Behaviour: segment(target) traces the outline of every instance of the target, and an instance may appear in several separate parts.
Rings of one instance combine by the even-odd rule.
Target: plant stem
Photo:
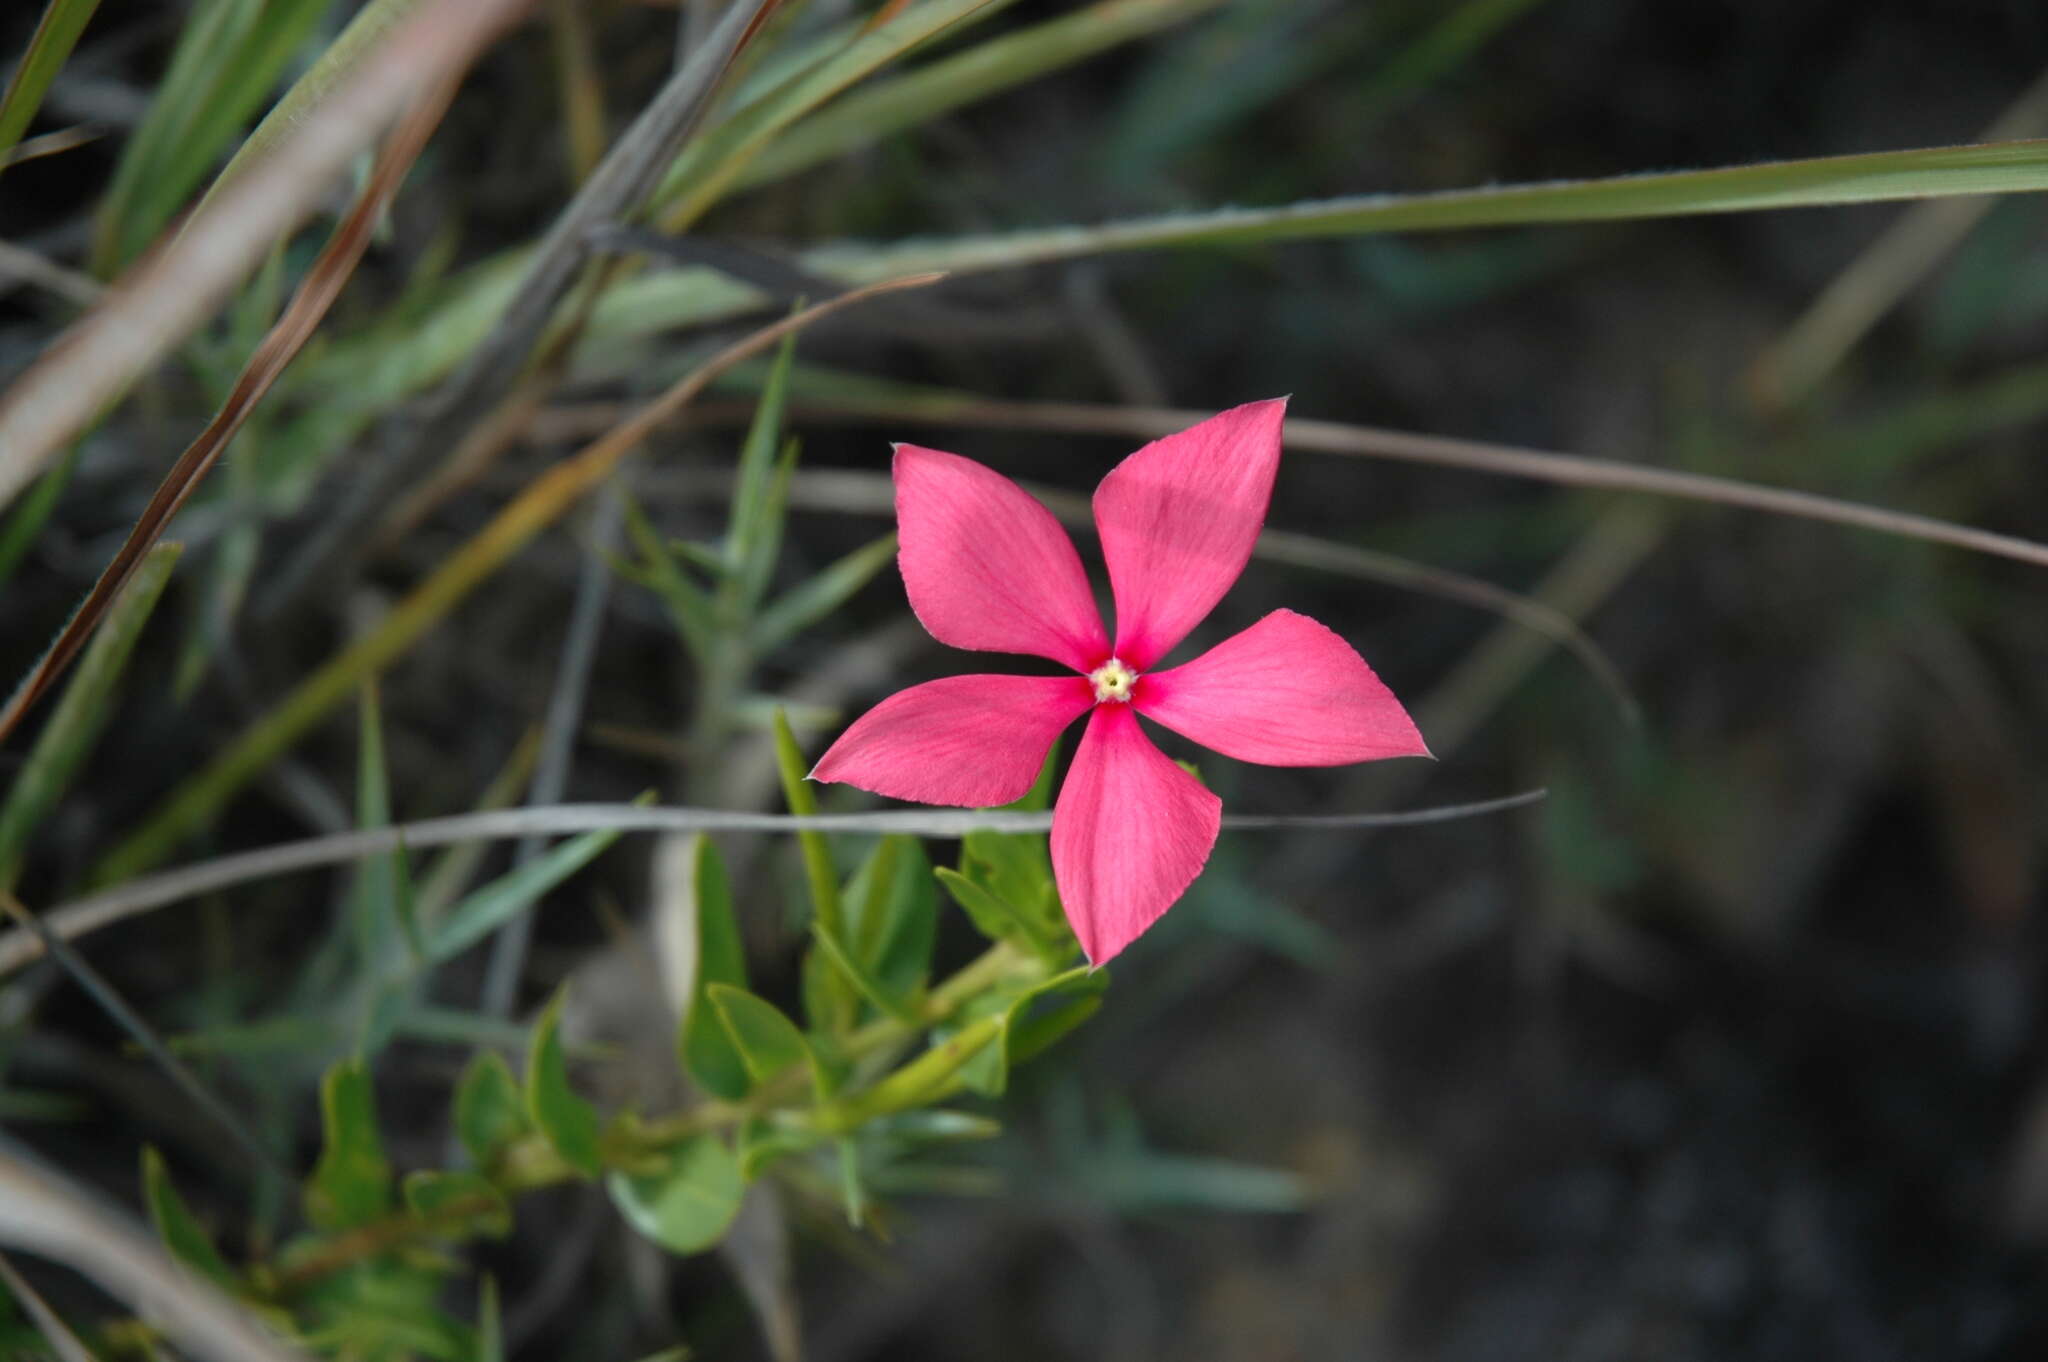
[[[468,1237],[478,1218],[495,1209],[495,1203],[482,1195],[448,1202],[430,1215],[398,1214],[341,1231],[296,1252],[288,1262],[255,1265],[247,1276],[265,1299],[282,1302],[330,1276],[367,1259],[425,1240]],[[742,1102],[709,1102],[651,1121],[618,1120],[605,1132],[602,1148],[607,1167],[630,1166],[698,1135],[738,1125],[808,1093],[807,1065],[793,1065],[774,1076]],[[845,1057],[855,1059],[905,1042],[927,1028],[946,1020],[968,1001],[1012,974],[1044,973],[1044,965],[1006,944],[995,945],[931,990],[909,1021],[881,1017],[851,1033],[844,1042]],[[530,1133],[513,1142],[486,1175],[505,1197],[573,1181],[579,1176],[538,1133]],[[834,1131],[849,1131],[869,1118],[893,1110],[889,1077],[835,1104],[827,1122]],[[987,1017],[898,1073],[906,1074],[927,1061],[958,1064],[991,1040],[998,1019]],[[927,1087],[933,1075],[919,1069],[918,1085]]]

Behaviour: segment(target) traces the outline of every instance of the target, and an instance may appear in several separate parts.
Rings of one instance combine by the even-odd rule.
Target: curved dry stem
[[[1795,490],[1768,487],[1727,478],[1497,444],[1305,418],[1289,418],[1282,437],[1288,447],[1353,457],[1390,459],[1580,487],[1633,492],[1727,506],[1859,528],[2048,567],[2048,544],[1922,516]],[[1149,440],[1183,429],[1214,413],[1204,411],[1075,403],[1011,402],[934,397],[913,402],[799,400],[790,408],[806,420],[832,419],[869,424],[885,421],[1120,435]]]
[[[213,859],[139,879],[49,910],[43,923],[61,939],[70,940],[171,903],[248,882],[392,852],[487,839],[508,839],[599,830],[632,832],[817,831],[956,838],[978,828],[1009,832],[1046,832],[1050,827],[1052,814],[970,810],[925,810],[810,816],[623,804],[573,804],[471,813],[307,839]],[[1492,800],[1405,811],[1314,816],[1225,816],[1223,827],[1242,830],[1302,827],[1353,829],[1422,825],[1510,810],[1541,800],[1547,793],[1540,789]],[[39,956],[41,944],[27,932],[0,934],[0,976]]]

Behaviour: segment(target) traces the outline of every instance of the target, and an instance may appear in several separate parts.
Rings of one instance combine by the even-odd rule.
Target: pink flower
[[[917,802],[987,808],[1025,794],[1059,733],[1085,712],[1091,716],[1055,806],[1050,847],[1057,886],[1074,933],[1092,964],[1107,962],[1157,920],[1199,874],[1219,833],[1222,801],[1152,744],[1137,722],[1139,714],[1229,757],[1277,766],[1319,766],[1429,754],[1409,715],[1358,654],[1334,632],[1303,615],[1281,609],[1177,668],[1151,670],[1205,618],[1244,569],[1265,517],[1277,468],[1285,399],[1234,408],[1138,450],[1105,476],[1092,501],[1114,597],[1117,633],[1109,640],[1074,545],[1046,508],[1008,478],[956,454],[898,444],[893,465],[902,571],[912,609],[935,639],[957,648],[1038,655],[1073,669],[1065,676],[964,675],[918,685],[889,697],[852,725],[818,762],[812,777]]]

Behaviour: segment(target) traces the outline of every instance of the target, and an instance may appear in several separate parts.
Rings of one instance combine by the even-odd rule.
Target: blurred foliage
[[[1341,580],[1310,581],[1419,711],[1444,764],[1431,789],[1550,784],[1543,814],[1491,831],[1230,844],[1104,1004],[1108,975],[1078,968],[1041,835],[670,839],[641,877],[601,828],[496,863],[479,849],[371,855],[333,884],[296,877],[205,898],[177,928],[138,920],[94,947],[278,1159],[304,1176],[296,1197],[267,1184],[41,965],[0,982],[0,1114],[145,1211],[167,1251],[304,1349],[351,1359],[623,1356],[674,1336],[751,1348],[739,1311],[690,1264],[681,1308],[584,1228],[593,1205],[669,1256],[721,1253],[771,1340],[793,1329],[791,1229],[858,1266],[893,1238],[903,1281],[837,1313],[836,1356],[882,1355],[901,1336],[948,1356],[998,1335],[1032,1356],[2021,1356],[2048,1334],[2034,1285],[2048,1212],[2037,935],[2045,655],[2032,578],[1922,544],[1303,456],[1283,476],[1274,523],[1504,581],[1601,633],[1652,718],[1632,732],[1529,632]],[[474,74],[354,285],[178,526],[199,571],[145,638],[178,553],[156,551],[6,774],[0,880],[50,904],[191,842],[222,851],[520,799],[559,664],[543,642],[585,557],[622,581],[589,712],[567,718],[580,790],[817,812],[806,755],[845,709],[914,669],[885,579],[896,548],[839,475],[875,462],[806,409],[857,397],[901,435],[986,397],[1208,406],[1292,388],[1299,412],[1569,447],[2037,533],[2048,289],[2029,270],[2048,219],[2034,196],[1999,202],[1952,251],[1885,280],[1905,300],[1789,400],[1772,346],[1887,219],[1868,200],[2021,191],[2048,185],[2041,143],[1962,148],[2036,72],[2048,33],[2031,13],[1834,4],[1697,14],[1518,0],[789,3],[629,217],[680,237],[602,254],[465,445],[382,485],[378,452],[490,338],[553,220],[594,170],[561,157],[642,106],[715,6],[603,3],[515,32]],[[416,0],[203,0],[152,9],[50,0],[0,20],[15,65],[0,103],[0,160],[0,231],[70,280],[68,295],[7,264],[0,347],[11,370],[216,185],[307,117]],[[18,669],[73,605],[142,492],[225,392],[307,263],[319,226],[273,250],[234,301],[7,511],[0,560]],[[745,376],[746,393],[617,473],[623,541],[590,523],[495,557],[487,513],[653,386],[698,367],[726,333],[859,282],[931,267],[957,282],[855,310]],[[1314,812],[1407,797],[1402,779],[1223,767],[1202,777],[1263,807]],[[475,1008],[478,948],[548,904],[518,1019]],[[1059,454],[987,431],[969,437],[1031,478],[1086,485],[1109,445]],[[57,1289],[99,1356],[156,1355],[155,1325]],[[266,606],[331,518],[355,547],[348,562]],[[0,1355],[50,1347],[0,1291]],[[1838,211],[1641,228],[1627,221],[1823,205]],[[395,584],[447,583],[428,614],[388,609]],[[1047,806],[1058,753],[1019,808]]]

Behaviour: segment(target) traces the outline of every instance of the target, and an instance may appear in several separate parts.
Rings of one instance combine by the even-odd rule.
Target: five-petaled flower
[[[1139,714],[1226,756],[1279,767],[1335,765],[1429,753],[1409,715],[1357,653],[1328,627],[1281,609],[1181,666],[1151,670],[1209,614],[1243,570],[1265,517],[1277,469],[1285,399],[1243,405],[1147,445],[1121,462],[1100,483],[1092,503],[1115,604],[1115,641],[1106,633],[1075,547],[1047,509],[1011,480],[967,458],[898,444],[893,465],[902,572],[913,611],[935,639],[957,648],[1038,655],[1073,669],[1065,676],[964,675],[913,686],[883,701],[849,728],[817,763],[813,777],[928,804],[987,807],[1021,798],[1060,732],[1085,712],[1091,716],[1055,805],[1050,846],[1055,880],[1069,920],[1088,959],[1099,966],[1122,950],[1176,901],[1201,870],[1219,833],[1222,801],[1155,746],[1138,725]]]

